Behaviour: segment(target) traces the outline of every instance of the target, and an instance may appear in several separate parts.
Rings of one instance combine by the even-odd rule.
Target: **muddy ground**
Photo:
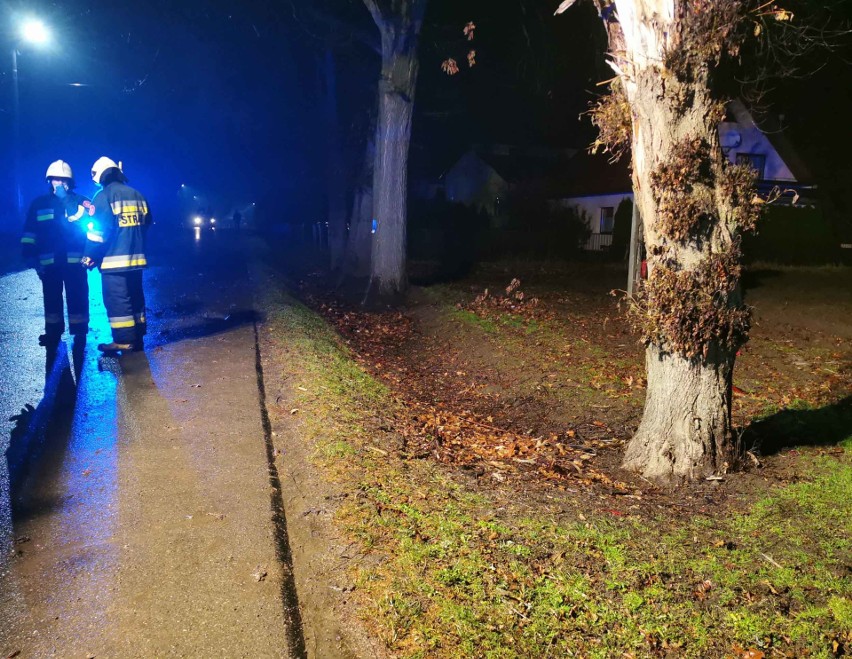
[[[619,468],[624,446],[640,421],[644,397],[644,351],[625,319],[623,291],[626,277],[622,268],[598,262],[547,266],[522,264],[484,266],[461,282],[412,288],[407,307],[374,314],[325,291],[328,283],[319,273],[300,279],[301,296],[335,326],[365,368],[388,385],[407,410],[377,424],[398,434],[402,458],[433,460],[454,467],[475,489],[509,485],[531,505],[557,488],[591,499],[575,499],[579,506],[649,515],[662,508],[690,515],[743,507],[774,485],[796,481],[798,457],[807,452],[833,451],[852,426],[852,270],[840,268],[807,269],[755,268],[745,278],[747,300],[754,308],[754,325],[749,342],[741,349],[735,372],[734,421],[745,452],[738,477],[696,483],[677,490],[662,488]]]

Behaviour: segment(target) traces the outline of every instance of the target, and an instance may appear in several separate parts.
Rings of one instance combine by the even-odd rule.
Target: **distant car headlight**
[[[201,225],[202,223],[202,218],[199,216],[198,216],[194,218],[194,224],[197,225]]]

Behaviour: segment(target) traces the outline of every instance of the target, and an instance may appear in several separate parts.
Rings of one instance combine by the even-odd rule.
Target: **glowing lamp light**
[[[216,223],[216,219],[215,218],[211,218],[210,220],[211,224],[215,224]]]
[[[27,19],[21,26],[20,33],[22,38],[27,42],[39,45],[44,44],[49,40],[50,36],[48,29],[43,22],[37,19]]]
[[[201,225],[202,223],[202,219],[200,216],[196,216],[194,219],[194,224],[197,225]]]

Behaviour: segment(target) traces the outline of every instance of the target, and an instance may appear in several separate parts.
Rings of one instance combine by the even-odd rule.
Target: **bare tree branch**
[[[380,7],[377,0],[365,0],[363,1],[380,31],[384,31],[386,20]]]

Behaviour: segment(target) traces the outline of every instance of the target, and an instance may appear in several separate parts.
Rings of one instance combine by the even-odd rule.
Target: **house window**
[[[614,207],[602,207],[600,210],[600,217],[599,234],[613,234],[615,209]]]
[[[765,154],[747,153],[737,153],[736,162],[739,165],[747,165],[753,168],[758,173],[758,179],[764,179],[766,158]]]

